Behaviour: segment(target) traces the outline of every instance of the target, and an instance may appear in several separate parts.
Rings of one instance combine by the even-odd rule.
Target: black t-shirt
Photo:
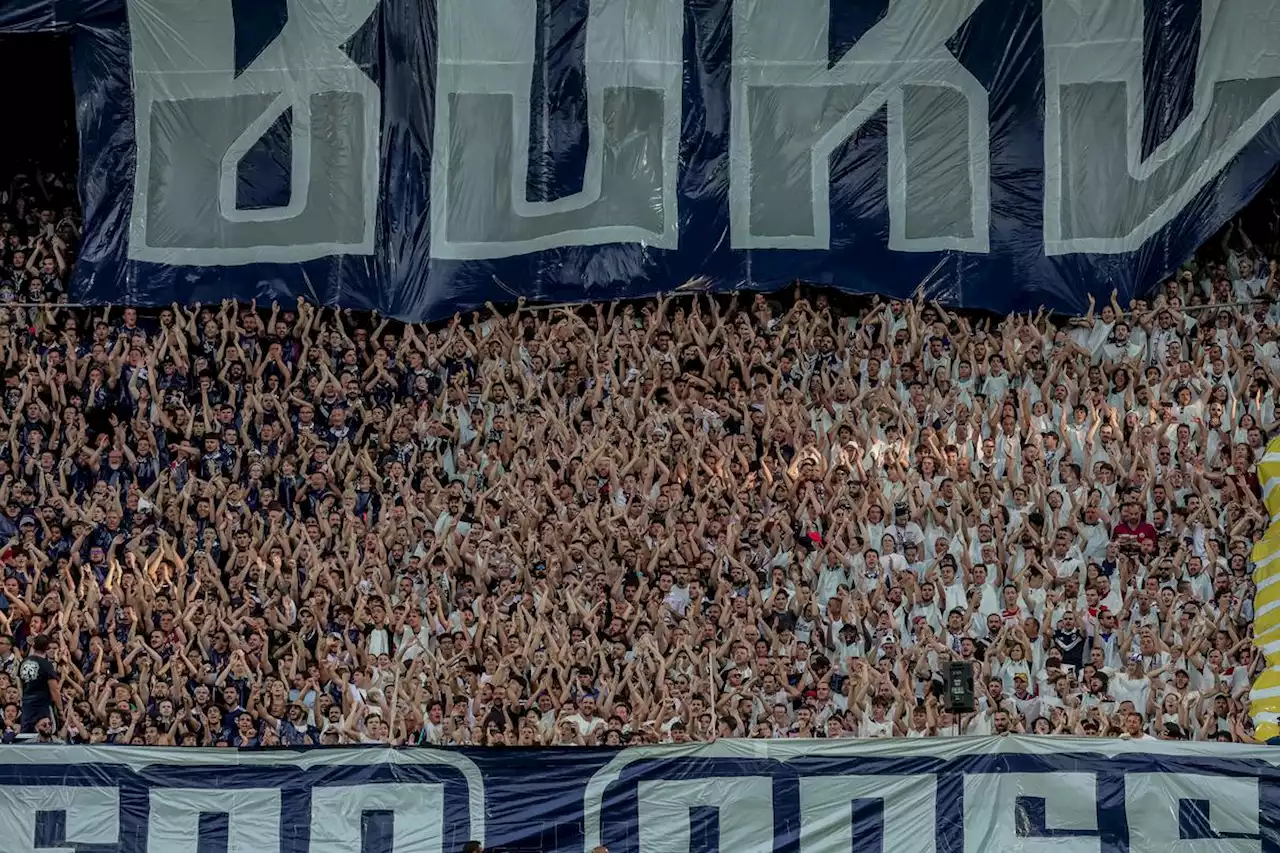
[[[51,661],[44,657],[31,656],[24,660],[19,667],[19,678],[22,683],[22,717],[24,729],[50,714],[52,703],[49,681],[57,678],[56,670]]]

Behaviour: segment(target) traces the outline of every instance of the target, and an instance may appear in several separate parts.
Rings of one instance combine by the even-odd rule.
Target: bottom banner
[[[355,749],[253,752],[115,747],[21,746],[0,748],[0,852],[12,853],[456,853],[471,839],[494,851],[588,853],[602,844],[612,853],[766,853],[965,853],[1051,850],[1055,853],[1280,853],[1280,752],[1252,746],[1007,737],[884,741],[724,741],[702,745],[624,749]]]

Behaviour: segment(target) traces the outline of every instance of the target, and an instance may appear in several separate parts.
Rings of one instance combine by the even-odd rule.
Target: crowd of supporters
[[[668,298],[565,308],[493,307],[431,327],[297,304],[174,305],[160,310],[59,308],[76,256],[78,222],[56,175],[29,175],[0,195],[0,356],[4,361],[0,446],[0,699],[6,741],[25,729],[40,741],[237,747],[367,743],[489,745],[660,743],[731,737],[922,737],[1013,732],[1238,741],[1251,739],[1247,692],[1261,662],[1253,644],[1249,548],[1268,523],[1252,467],[1276,423],[1277,270],[1239,229],[1146,301],[1107,304],[1069,321],[1042,315],[976,319],[920,298],[845,305],[819,291]],[[951,715],[942,688],[952,660],[973,666],[976,712]]]

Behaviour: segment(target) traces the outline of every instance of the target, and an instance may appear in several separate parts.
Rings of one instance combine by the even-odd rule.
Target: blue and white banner
[[[1280,164],[1280,3],[1271,0],[317,0],[12,0],[0,6],[0,30],[69,29],[73,36],[87,231],[75,292],[86,301],[150,304],[224,298],[309,299],[422,320],[518,296],[555,301],[614,299],[670,290],[702,276],[712,288],[771,288],[800,278],[846,290],[906,296],[918,290],[949,303],[1004,311],[1048,308],[1083,312],[1089,294],[1140,294],[1183,261],[1253,195]]]
[[[294,752],[35,746],[0,748],[0,848],[7,853],[455,853],[470,838],[507,853],[587,853],[602,843],[613,853],[765,853],[976,853],[1022,851],[1072,853],[1273,853],[1280,849],[1280,753],[1264,747],[1011,737],[860,742],[724,741],[708,745],[627,749],[349,750]]]

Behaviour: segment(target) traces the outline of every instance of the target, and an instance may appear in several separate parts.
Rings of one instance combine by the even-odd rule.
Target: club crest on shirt
[[[29,659],[22,662],[19,668],[19,677],[23,683],[28,683],[33,682],[38,678],[39,672],[39,664],[34,660]]]

